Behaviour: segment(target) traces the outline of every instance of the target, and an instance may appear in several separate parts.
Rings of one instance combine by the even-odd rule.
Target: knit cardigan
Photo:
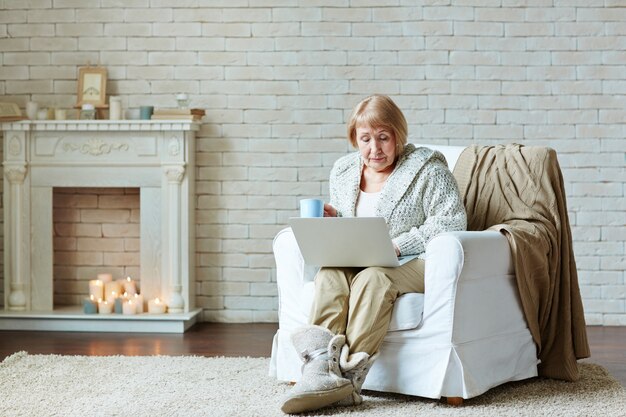
[[[455,179],[447,166],[444,156],[439,152],[423,147],[416,148],[413,144],[407,144],[399,158],[393,171],[388,178],[382,190],[376,209],[376,216],[385,217],[392,240],[399,248],[401,255],[416,255],[424,259],[426,246],[430,240],[442,232],[466,230],[466,214]],[[358,151],[337,159],[331,171],[329,186],[330,192],[330,204],[337,209],[337,216],[354,217],[360,186],[361,176],[364,163]]]

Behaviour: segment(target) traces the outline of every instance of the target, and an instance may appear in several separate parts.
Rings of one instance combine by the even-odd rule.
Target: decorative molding
[[[11,184],[22,184],[25,178],[27,170],[24,165],[5,165],[4,172],[8,179]]]
[[[61,121],[53,120],[26,120],[24,121],[0,123],[0,130],[7,131],[115,131],[156,131],[160,132],[167,131],[198,131],[200,126],[198,122],[182,120],[178,121],[142,120],[65,120]]]
[[[169,154],[172,156],[178,156],[180,153],[180,143],[179,139],[175,136],[174,136],[170,138],[168,149],[169,147]]]
[[[129,151],[129,145],[125,143],[115,142],[117,143],[107,143],[100,139],[95,139],[91,138],[87,142],[82,144],[68,143],[63,144],[63,148],[66,152],[75,151],[77,150],[84,154],[88,154],[93,156],[97,156],[111,153],[112,150]]]
[[[185,167],[180,165],[174,166],[168,166],[164,167],[164,171],[167,178],[170,183],[179,183],[183,180],[185,172]]]
[[[22,311],[26,310],[26,295],[24,291],[24,284],[20,283],[12,282],[10,285],[10,293],[8,299],[8,309],[15,311]]]
[[[33,155],[39,157],[45,157],[54,156],[56,152],[58,143],[63,139],[59,136],[45,136],[37,134],[31,134],[31,141],[32,145]]]
[[[22,147],[20,139],[18,136],[12,136],[12,137],[9,142],[8,147],[8,149],[9,153],[13,156],[19,156],[22,150]]]

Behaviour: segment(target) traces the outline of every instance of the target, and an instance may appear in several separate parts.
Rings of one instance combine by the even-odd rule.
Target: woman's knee
[[[381,267],[369,267],[359,272],[352,281],[351,289],[353,291],[364,288],[370,287],[378,289],[383,289],[386,291],[393,290],[393,284],[385,272],[385,268]]]
[[[329,288],[338,289],[343,289],[348,290],[348,277],[346,271],[342,268],[333,268],[325,267],[320,269],[315,277],[315,287],[319,289]]]

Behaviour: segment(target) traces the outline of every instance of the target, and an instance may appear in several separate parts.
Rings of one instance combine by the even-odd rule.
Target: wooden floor
[[[18,351],[26,351],[33,354],[93,355],[99,356],[108,355],[180,355],[269,357],[271,350],[272,338],[277,328],[277,324],[233,324],[201,323],[196,325],[184,334],[147,334],[101,333],[40,332],[0,331],[0,360]],[[589,326],[588,335],[592,353],[592,358],[585,360],[603,365],[626,387],[626,327],[601,327]]]
[[[626,387],[626,327],[611,327],[589,326],[587,328],[589,343],[591,350],[591,357],[583,361],[596,363],[603,366],[617,379],[622,383],[622,386]]]

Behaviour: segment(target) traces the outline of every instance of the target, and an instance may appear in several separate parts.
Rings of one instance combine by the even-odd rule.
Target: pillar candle
[[[165,303],[158,298],[151,300],[148,301],[148,313],[153,314],[162,314],[166,312],[166,307]]]
[[[105,300],[110,303],[114,303],[115,299],[119,296],[117,292],[115,291],[111,291],[109,292],[105,292]]]
[[[124,282],[124,289],[128,296],[131,296],[137,293],[136,285],[135,281],[132,280],[130,276],[128,276]]]
[[[109,119],[112,120],[118,120],[122,118],[122,114],[121,101],[120,97],[112,96],[109,99]]]
[[[111,314],[113,311],[113,307],[114,305],[105,300],[100,300],[98,304],[98,310],[99,314]]]
[[[55,109],[55,113],[54,116],[55,120],[66,120],[67,118],[67,111],[64,109]]]
[[[144,300],[143,295],[139,294],[134,294],[132,298],[131,298],[134,302],[136,306],[136,311],[139,315],[140,314],[144,312]]]
[[[136,304],[132,301],[134,300],[128,300],[123,303],[123,314],[126,315],[132,315],[136,314]]]
[[[114,281],[116,283],[117,283],[119,289],[118,293],[121,294],[122,294],[125,292],[124,287],[124,283],[127,281],[124,279],[119,279]]]
[[[98,310],[98,306],[96,301],[93,295],[92,294],[89,298],[85,298],[83,301],[83,309],[85,314],[96,314]]]
[[[121,314],[123,313],[123,309],[124,299],[121,297],[117,297],[114,301],[114,312],[117,314]]]
[[[39,108],[39,106],[37,102],[30,101],[26,103],[26,111],[27,117],[31,120],[35,120],[37,119],[37,115]]]
[[[90,280],[89,283],[89,290],[90,296],[93,296],[96,300],[104,298],[104,283],[100,280]]]
[[[108,273],[100,273],[98,274],[97,275],[97,279],[103,282],[103,283],[107,283],[112,281],[112,274]]]
[[[105,297],[107,301],[111,302],[118,296],[122,293],[122,285],[117,281],[112,281],[104,284],[105,286]],[[112,293],[115,293],[115,296],[112,296]]]

